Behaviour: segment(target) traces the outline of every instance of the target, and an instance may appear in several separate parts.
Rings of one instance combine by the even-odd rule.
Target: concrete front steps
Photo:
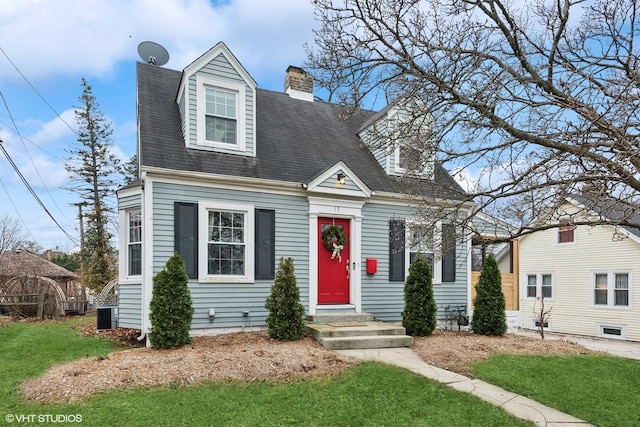
[[[307,316],[307,331],[325,347],[334,350],[403,347],[409,347],[413,345],[413,338],[407,335],[404,327],[390,324],[385,322],[375,321],[373,315],[365,313],[347,313],[345,314],[316,314]]]

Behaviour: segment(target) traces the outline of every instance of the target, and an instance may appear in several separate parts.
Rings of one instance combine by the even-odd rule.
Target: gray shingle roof
[[[573,194],[571,197],[587,209],[590,210],[608,221],[619,222],[629,222],[637,224],[640,223],[640,212],[637,212],[636,207],[628,204],[623,201],[599,194],[595,196],[591,196],[583,193],[581,194]],[[628,226],[623,226],[624,229],[640,238],[640,229]]]
[[[307,183],[320,173],[341,160],[371,189],[380,192],[400,192],[399,178],[387,175],[366,146],[361,142],[356,133],[363,123],[377,113],[369,111],[361,111],[347,120],[341,118],[337,107],[333,104],[322,102],[312,102],[291,98],[287,94],[260,89],[256,89],[256,157],[218,153],[186,148],[181,130],[181,122],[178,107],[175,101],[182,72],[140,63],[137,66],[140,152],[140,165],[153,167],[300,183]],[[439,164],[436,170],[436,183],[420,181],[420,194],[444,197],[443,186],[452,190],[445,196],[462,198],[462,190]]]

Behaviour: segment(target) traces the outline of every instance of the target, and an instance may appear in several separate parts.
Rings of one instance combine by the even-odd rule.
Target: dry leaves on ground
[[[142,347],[111,353],[103,357],[88,358],[52,367],[43,376],[23,383],[22,392],[27,399],[39,401],[74,401],[104,390],[133,386],[149,386],[175,384],[183,385],[194,384],[198,382],[235,379],[244,381],[285,380],[321,375],[330,375],[343,372],[358,361],[326,349],[309,337],[293,342],[281,342],[270,339],[266,332],[252,332],[193,338],[193,343],[179,348],[164,350]]]
[[[468,376],[472,376],[471,369],[475,362],[489,358],[492,354],[543,355],[579,354],[585,354],[591,351],[575,343],[555,340],[543,340],[539,338],[512,334],[492,337],[461,332],[446,331],[436,331],[431,336],[414,338],[413,351],[423,360],[430,364]]]
[[[278,379],[283,380],[341,373],[359,361],[326,349],[309,337],[293,342],[280,342],[269,338],[266,332],[252,332],[193,338],[193,343],[177,349],[161,350],[143,347],[111,353],[105,357],[89,358],[53,367],[44,376],[25,382],[21,388],[26,398],[38,401],[74,401],[104,390],[133,386],[151,386],[173,384],[191,384],[207,381],[235,379],[245,381]],[[471,334],[466,332],[436,331],[432,336],[415,338],[413,349],[416,354],[430,364],[471,377],[471,364],[495,353],[524,354],[582,354],[590,352],[577,344],[508,334],[502,337],[489,337]],[[136,345],[139,331],[121,328],[100,334],[120,344]],[[95,326],[91,325],[82,328],[86,334],[95,335]]]

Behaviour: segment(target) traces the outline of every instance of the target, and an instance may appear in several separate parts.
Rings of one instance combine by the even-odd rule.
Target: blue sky
[[[6,150],[52,215],[68,233],[78,239],[77,196],[62,189],[69,177],[63,167],[67,151],[75,142],[75,135],[68,125],[75,127],[73,107],[78,105],[82,78],[87,79],[102,110],[113,128],[114,153],[125,161],[135,153],[136,127],[135,100],[135,65],[138,60],[137,45],[149,39],[163,45],[169,52],[170,60],[164,67],[180,70],[220,41],[224,41],[262,89],[282,90],[285,71],[288,65],[302,65],[305,59],[303,44],[312,42],[314,25],[313,8],[307,0],[232,0],[226,1],[186,0],[0,0],[0,137]],[[46,249],[74,250],[75,245],[54,223],[30,194],[4,155],[0,152],[0,216],[7,215],[21,221],[30,238]]]

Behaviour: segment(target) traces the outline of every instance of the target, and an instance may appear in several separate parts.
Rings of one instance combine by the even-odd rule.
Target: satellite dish
[[[161,66],[166,64],[169,59],[169,55],[167,51],[164,47],[157,43],[150,41],[144,41],[138,45],[138,52],[140,56],[143,60],[149,64]]]

